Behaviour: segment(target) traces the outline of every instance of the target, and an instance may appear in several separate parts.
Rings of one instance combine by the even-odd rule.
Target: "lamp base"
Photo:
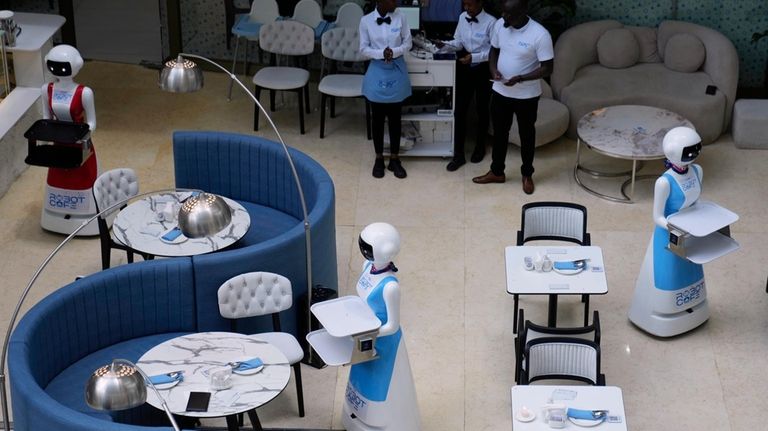
[[[300,320],[301,339],[301,343],[305,353],[302,362],[315,368],[323,368],[327,365],[316,352],[312,351],[306,339],[306,334],[315,330],[321,329],[323,327],[313,315],[311,319],[311,327],[308,328],[306,315]],[[312,298],[310,306],[314,304],[333,299],[338,297],[338,291],[317,284],[312,290]],[[306,296],[303,296],[300,309],[310,309],[306,304]]]

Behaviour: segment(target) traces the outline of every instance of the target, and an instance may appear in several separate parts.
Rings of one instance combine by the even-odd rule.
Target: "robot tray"
[[[63,168],[77,168],[92,154],[89,141],[90,137],[90,130],[88,124],[63,121],[41,119],[37,121],[25,132],[24,137],[28,139],[28,155],[25,160],[27,164],[37,166]]]

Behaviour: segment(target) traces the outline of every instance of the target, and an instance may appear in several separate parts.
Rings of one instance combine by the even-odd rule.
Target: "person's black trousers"
[[[372,125],[371,126],[374,148],[377,155],[383,154],[384,144],[383,140],[384,136],[384,123],[386,118],[388,123],[390,143],[390,155],[399,155],[401,132],[401,118],[402,102],[392,103],[384,103],[370,102],[371,106]]]
[[[513,122],[513,116],[517,118],[521,144],[521,156],[522,160],[521,171],[521,176],[531,176],[534,172],[533,164],[535,149],[535,126],[539,97],[524,99],[516,99],[503,96],[493,90],[491,98],[491,113],[493,121],[494,139],[493,138],[491,171],[496,175],[504,175],[505,161],[508,145],[509,132]]]
[[[478,121],[476,133],[476,148],[481,148],[485,146],[485,140],[488,133],[489,117],[489,103],[491,91],[490,73],[487,61],[473,66],[456,63],[456,96],[454,150],[454,159],[465,160],[465,143],[468,111],[473,95],[475,99]]]

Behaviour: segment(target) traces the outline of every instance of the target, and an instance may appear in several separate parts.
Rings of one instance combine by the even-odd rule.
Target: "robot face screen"
[[[371,244],[368,244],[360,235],[359,240],[359,247],[361,252],[365,259],[369,261],[373,261],[374,257],[373,248]]]
[[[55,76],[61,76],[66,77],[72,75],[72,68],[70,62],[60,62],[49,60],[46,63],[48,70]]]
[[[683,148],[681,159],[682,162],[688,162],[692,161],[700,154],[702,146],[700,142],[699,143]]]

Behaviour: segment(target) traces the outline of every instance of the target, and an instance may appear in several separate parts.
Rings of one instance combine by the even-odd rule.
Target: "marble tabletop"
[[[137,365],[149,376],[179,371],[183,371],[184,376],[183,381],[168,389],[161,389],[160,394],[165,398],[170,410],[175,414],[193,417],[220,417],[246,412],[268,402],[281,393],[289,381],[291,369],[287,358],[275,347],[266,342],[242,334],[222,332],[207,332],[186,335],[169,340],[151,349],[140,358]],[[232,374],[233,385],[231,388],[217,391],[210,388],[209,372],[230,362],[246,360],[259,357],[265,365],[260,372],[250,375]],[[207,412],[185,412],[189,395],[191,391],[212,392]],[[162,406],[153,390],[147,390],[147,403],[162,410]]]
[[[177,226],[176,215],[181,202],[190,196],[192,192],[167,192],[148,196],[132,203],[118,213],[114,221],[112,230],[115,240],[137,251],[157,256],[175,257],[180,256],[189,256],[208,253],[230,246],[246,234],[250,226],[250,217],[247,211],[237,202],[228,198],[224,197],[225,202],[232,208],[232,220],[230,224],[214,236],[206,238],[188,238],[182,235],[172,241],[165,241],[161,237],[170,230]],[[158,217],[169,202],[174,207],[173,215],[169,220]]]
[[[594,150],[612,157],[634,160],[653,160],[663,158],[662,141],[665,134],[674,127],[683,126],[694,128],[691,122],[680,115],[664,109],[654,107],[637,105],[618,105],[599,109],[584,115],[580,120],[577,126],[577,130],[580,140]]]

